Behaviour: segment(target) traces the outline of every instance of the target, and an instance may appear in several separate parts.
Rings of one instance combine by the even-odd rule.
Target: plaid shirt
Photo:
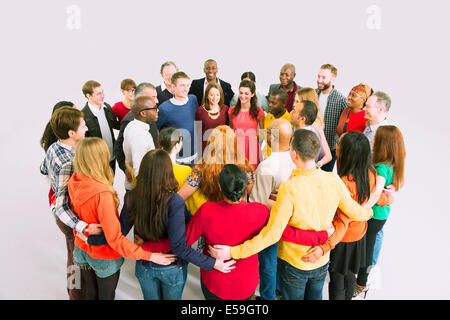
[[[74,171],[73,164],[74,152],[74,148],[57,141],[51,145],[47,151],[46,156],[40,167],[41,174],[48,176],[52,188],[56,195],[54,215],[62,222],[73,229],[81,233],[87,224],[81,220],[79,218],[73,211],[70,204],[67,186],[68,182]]]
[[[339,120],[341,113],[347,106],[347,98],[333,86],[333,89],[328,96],[327,105],[324,116],[324,123],[325,125],[324,130],[325,136],[329,146],[330,150],[335,150],[338,137],[336,130]],[[320,95],[320,90],[316,89],[317,94]]]

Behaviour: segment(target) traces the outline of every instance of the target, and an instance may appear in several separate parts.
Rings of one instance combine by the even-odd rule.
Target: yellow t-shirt
[[[275,116],[271,113],[267,113],[264,120],[264,129],[267,129],[273,121],[277,119],[277,118],[273,117]],[[266,144],[262,151],[264,159],[266,159],[270,156],[271,152],[271,150],[270,145],[269,147],[266,141]],[[284,119],[290,122],[291,119],[290,114],[287,110],[279,119]]]
[[[207,199],[201,191],[197,189],[192,196],[185,200],[187,209],[194,215],[199,208],[203,203],[207,202]],[[192,168],[188,166],[184,165],[177,164],[173,164],[174,175],[179,185],[178,192],[184,184],[191,173],[192,172]]]

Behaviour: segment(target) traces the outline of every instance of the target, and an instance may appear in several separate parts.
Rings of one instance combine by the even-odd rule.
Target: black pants
[[[336,160],[336,150],[331,150],[332,160],[326,164],[321,167],[321,169],[328,172],[332,172],[333,171]]]
[[[349,270],[344,276],[340,273],[336,272],[330,272],[329,295],[329,300],[351,300],[356,286],[356,275]]]
[[[357,280],[357,284],[361,286],[366,286],[368,277],[372,263],[373,255],[374,248],[377,234],[383,227],[386,221],[387,220],[382,220],[370,219],[368,222],[368,226],[366,234],[366,258],[365,267],[359,269]]]
[[[95,272],[92,268],[88,267],[81,267],[81,271],[84,277],[86,286],[86,300],[114,300],[115,296],[115,292],[118,284],[120,273],[120,269],[112,275],[105,278],[100,278],[96,276]]]

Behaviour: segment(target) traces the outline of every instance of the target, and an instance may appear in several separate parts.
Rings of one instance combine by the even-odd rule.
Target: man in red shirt
[[[269,92],[267,98],[273,90],[278,89],[283,89],[288,95],[288,99],[285,106],[286,110],[289,112],[291,111],[296,91],[302,88],[298,85],[297,85],[294,79],[296,75],[296,70],[293,64],[288,63],[283,65],[280,71],[280,77],[279,75],[280,83],[278,84],[274,84],[270,85]]]

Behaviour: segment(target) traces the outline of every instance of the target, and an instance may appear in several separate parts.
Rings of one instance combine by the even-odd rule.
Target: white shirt
[[[250,202],[259,202],[265,204],[268,200],[271,193],[278,189],[281,184],[290,178],[292,172],[296,167],[290,156],[289,151],[281,152],[272,152],[271,155],[266,159],[260,163],[255,172],[256,180],[251,192],[250,197]]]
[[[126,161],[133,167],[134,171],[134,176],[137,177],[141,161],[145,154],[149,151],[155,149],[153,139],[149,131],[150,127],[148,123],[135,119],[126,126],[123,134],[124,140],[123,145],[123,149],[125,156]],[[126,190],[132,190],[134,187],[132,182],[128,182],[125,178],[125,186]]]
[[[105,106],[103,105],[99,110],[98,108],[93,106],[88,102],[88,105],[90,109],[93,114],[97,119],[99,124],[102,137],[102,138],[107,144],[110,154],[110,160],[114,160],[113,143],[113,139],[111,134],[111,130],[107,121],[104,110]]]
[[[319,106],[321,118],[324,119],[325,112],[327,105],[329,94],[325,94],[321,93],[319,96]]]

